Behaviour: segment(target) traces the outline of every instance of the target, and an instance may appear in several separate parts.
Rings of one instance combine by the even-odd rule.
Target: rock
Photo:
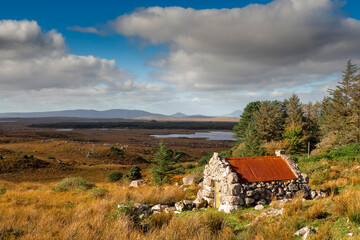
[[[266,200],[264,199],[260,199],[258,202],[257,200],[257,204],[260,205],[265,205],[266,204]]]
[[[184,204],[181,200],[180,202],[175,203],[175,206],[176,210],[181,212],[182,211],[185,209],[185,205]]]
[[[229,184],[229,189],[228,194],[232,196],[236,196],[240,195],[241,191],[241,185],[239,184],[231,184],[230,186]]]
[[[176,209],[173,207],[168,207],[164,209],[165,214],[166,213],[175,212]]]
[[[246,191],[246,196],[250,197],[254,195],[254,191],[250,190],[248,191]]]
[[[302,172],[301,177],[302,181],[307,184],[309,183],[309,178],[307,174],[303,173]]]
[[[227,195],[226,200],[230,205],[240,205],[239,202],[240,204],[240,199],[243,200],[238,196],[228,196]]]
[[[315,199],[323,198],[327,196],[326,195],[325,193],[320,191],[316,191],[317,196],[316,197]]]
[[[312,190],[310,192],[310,198],[313,199],[315,198],[317,194],[316,191]]]
[[[142,184],[142,180],[135,180],[131,182],[130,187],[140,187]]]
[[[143,211],[147,210],[148,208],[148,206],[144,204],[139,203],[135,203],[133,207],[138,210]]]
[[[197,208],[201,208],[206,207],[207,202],[203,199],[202,198],[200,199],[196,199],[193,203],[196,209]]]
[[[157,204],[155,205],[150,209],[154,212],[155,211],[161,211],[161,205],[159,204]]]
[[[245,204],[248,205],[249,205],[255,202],[255,199],[251,198],[245,198]]]
[[[237,177],[236,173],[233,172],[229,174],[227,180],[228,184],[231,184],[238,183],[238,175]]]
[[[253,208],[256,210],[260,210],[264,209],[264,206],[262,205],[257,205]]]
[[[240,208],[241,207],[236,205],[232,205],[224,204],[226,205],[221,205],[218,210],[220,212],[224,212],[229,214],[230,213]]]
[[[306,232],[310,230],[308,226],[304,227],[300,229],[293,234],[296,236],[301,236],[306,233]]]
[[[310,229],[307,231],[306,232],[303,236],[302,239],[304,240],[308,238],[310,236],[308,235],[316,234],[316,233],[315,229]]]
[[[184,185],[186,185],[186,186],[194,184],[194,179],[196,179],[192,176],[187,176],[182,179]]]
[[[291,183],[291,185],[290,183],[288,187],[290,191],[298,191],[299,190],[298,186],[294,183]]]

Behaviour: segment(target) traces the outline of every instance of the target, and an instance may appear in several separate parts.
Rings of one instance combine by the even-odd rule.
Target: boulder
[[[264,209],[264,206],[262,205],[257,205],[253,208],[256,210],[260,210]]]
[[[192,176],[187,176],[182,179],[184,185],[186,185],[186,186],[194,184],[194,181],[196,179]]]
[[[140,187],[142,184],[142,180],[135,180],[130,183],[130,187]]]
[[[154,212],[155,211],[159,211],[160,213],[161,209],[161,204],[157,204],[155,205],[150,209]]]
[[[248,205],[249,205],[255,202],[255,199],[251,198],[245,198],[245,204]]]

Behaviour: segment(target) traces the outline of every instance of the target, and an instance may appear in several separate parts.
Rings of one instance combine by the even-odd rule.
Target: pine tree
[[[242,143],[241,148],[239,151],[238,156],[242,157],[253,156],[263,156],[265,152],[259,137],[254,127],[254,123],[250,123],[247,128],[246,128],[244,137]]]
[[[281,141],[284,129],[285,117],[285,113],[284,106],[280,102],[276,101],[263,101],[259,109],[259,111],[254,114],[255,119],[256,119],[254,123],[254,127],[260,139],[266,142],[275,141]]]
[[[184,170],[179,164],[178,166],[179,160],[179,155],[175,156],[174,157],[173,151],[170,150],[166,148],[163,142],[160,142],[158,150],[155,154],[152,162],[155,166],[152,168],[150,170],[153,182],[159,185],[170,182],[170,178],[173,176],[184,172]]]
[[[235,135],[235,137],[241,140],[241,139],[245,137],[245,132],[249,125],[250,124],[255,121],[254,115],[256,111],[257,112],[258,112],[261,105],[261,102],[259,101],[255,101],[257,102],[251,102],[245,107],[243,112],[238,123],[234,126],[233,131]]]
[[[286,110],[286,118],[285,120],[286,128],[294,128],[303,127],[304,123],[304,115],[302,107],[300,100],[296,94],[292,94],[290,98],[285,100],[284,103]]]
[[[326,104],[325,108],[323,108],[325,115],[322,116],[322,133],[324,138],[330,138],[327,136],[334,136],[333,144],[338,145],[342,145],[350,143],[355,142],[357,138],[357,134],[354,134],[354,126],[356,126],[357,120],[354,116],[356,116],[353,111],[357,108],[354,103],[354,84],[355,74],[357,71],[357,67],[348,60],[346,70],[343,75],[342,81],[338,82],[339,83],[334,90],[330,89],[329,90],[330,95],[329,100]]]
[[[311,149],[314,149],[316,145],[320,140],[320,136],[319,119],[320,115],[321,103],[317,102],[316,101],[314,105],[311,101],[309,103],[303,106],[304,118],[304,122],[305,140],[306,138],[308,142],[310,142]]]
[[[351,123],[352,127],[351,128],[353,135],[357,143],[359,143],[360,141],[360,74],[357,75],[357,76],[353,76],[351,80],[352,86],[350,93],[351,103],[350,102],[351,113],[352,111]],[[354,74],[355,75],[355,74],[359,68],[355,65],[352,65],[353,70]]]

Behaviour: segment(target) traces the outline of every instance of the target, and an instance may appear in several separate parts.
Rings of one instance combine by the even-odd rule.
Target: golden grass
[[[210,211],[180,216],[166,214],[154,215],[147,221],[148,227],[146,233],[140,228],[125,213],[113,218],[109,218],[117,209],[116,204],[123,202],[130,201],[148,203],[167,203],[182,200],[184,195],[184,191],[175,186],[161,187],[146,186],[139,188],[124,187],[113,183],[99,184],[99,187],[108,189],[109,193],[101,198],[90,198],[87,191],[77,191],[55,192],[51,190],[52,184],[25,183],[17,184],[9,184],[5,182],[0,182],[1,186],[8,185],[6,193],[0,197],[0,239],[123,239],[230,239],[234,233],[225,220],[225,215]]]

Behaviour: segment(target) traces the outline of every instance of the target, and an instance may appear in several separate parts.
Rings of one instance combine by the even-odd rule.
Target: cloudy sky
[[[2,3],[0,10],[0,112],[20,112],[77,109],[92,109],[101,110],[119,108],[138,109],[167,114],[178,112],[190,114],[222,115],[244,107],[248,103],[255,100],[281,100],[293,93],[299,95],[303,102],[321,100],[329,87],[333,87],[340,78],[348,58],[360,65],[360,4],[358,0],[339,1],[323,0],[251,0],[178,1],[172,0],[94,1],[51,1],[45,0],[23,1],[13,0]]]

